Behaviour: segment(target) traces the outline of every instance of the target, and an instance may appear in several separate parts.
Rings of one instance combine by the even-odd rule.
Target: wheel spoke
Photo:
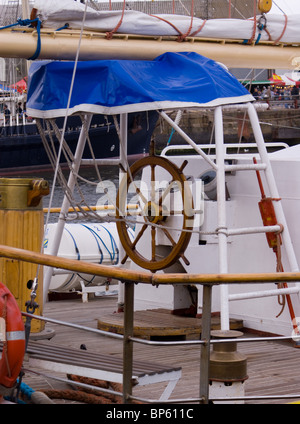
[[[147,200],[140,189],[141,188],[139,188],[134,184],[136,194],[138,194],[138,195],[142,200],[144,203],[145,205],[147,202]]]
[[[156,231],[155,227],[152,227],[151,230],[151,245],[152,257],[152,261],[155,261],[155,251],[156,253],[155,245]]]
[[[173,187],[175,183],[176,185],[176,181],[173,179],[166,188],[162,194],[159,199],[159,204],[161,205],[166,197],[170,192],[170,191]]]
[[[155,165],[151,165],[151,202],[154,202],[155,200]]]
[[[132,249],[133,250],[145,231],[148,225],[144,224],[139,232],[136,237],[131,247]],[[122,260],[121,263],[124,264],[128,258],[128,254],[126,254]]]
[[[133,243],[132,244],[132,249],[134,249],[136,245],[142,236],[145,231],[147,227],[147,226],[145,223],[143,226],[136,237]]]
[[[171,235],[168,230],[161,225],[160,226],[160,227],[164,233],[171,243],[173,247],[177,244],[176,243]],[[185,257],[183,253],[180,254],[180,255],[183,260],[187,266],[188,265],[190,264],[190,263],[186,257]]]

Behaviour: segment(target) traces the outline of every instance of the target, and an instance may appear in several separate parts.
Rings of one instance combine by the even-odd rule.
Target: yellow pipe
[[[62,258],[54,256],[38,253],[23,249],[0,245],[0,257],[7,258],[69,270],[76,272],[108,277],[123,281],[128,281],[151,284],[151,285],[170,284],[207,284],[211,285],[228,284],[253,283],[282,282],[293,282],[300,281],[300,273],[293,272],[271,273],[235,274],[150,274],[150,272],[130,270],[122,268],[103,265],[90,263],[83,261]]]
[[[275,45],[271,42],[262,42],[257,45],[244,45],[241,40],[226,40],[189,38],[184,42],[178,42],[176,37],[152,37],[116,34],[111,40],[106,39],[105,34],[101,33],[84,32],[81,43],[79,59],[84,60],[111,59],[125,59],[150,60],[166,52],[172,52],[193,51],[222,63],[231,68],[236,67],[240,68],[293,69],[300,63],[300,45]],[[38,59],[74,60],[78,46],[80,31],[72,30],[65,30],[57,32],[44,29],[41,33],[41,51]],[[8,57],[29,58],[35,53],[37,44],[37,30],[23,30],[0,30],[0,57]]]
[[[84,206],[80,208],[78,207],[73,207],[69,208],[68,213],[79,212],[83,210],[84,211],[90,211],[88,210],[97,211],[108,211],[115,210],[115,206],[113,205],[101,205],[97,206],[88,206],[90,207]],[[135,210],[139,208],[140,207],[136,204],[131,204],[127,205],[127,210]],[[50,209],[50,213],[58,213],[62,212],[60,207],[53,207],[51,208]],[[49,209],[50,208],[44,208],[43,211],[44,213],[48,213]]]

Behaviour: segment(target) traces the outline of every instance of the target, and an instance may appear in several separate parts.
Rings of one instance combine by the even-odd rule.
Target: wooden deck
[[[238,344],[238,350],[248,357],[248,372],[249,378],[245,383],[246,395],[253,396],[261,395],[300,394],[300,372],[299,361],[300,349],[294,348],[290,342],[252,342]],[[200,346],[157,347],[134,344],[134,359],[159,363],[166,363],[166,357],[169,366],[182,367],[182,377],[175,388],[171,398],[175,399],[194,398],[199,396],[199,370]],[[63,321],[67,321],[96,329],[101,318],[117,314],[117,297],[109,297],[96,298],[86,303],[82,303],[80,299],[49,302],[44,307],[44,316]],[[48,323],[45,328],[55,330],[55,336],[50,340],[44,340],[40,343],[59,345],[78,349],[83,343],[87,350],[110,355],[117,358],[122,358],[122,340],[118,340],[92,333]],[[64,383],[58,382],[50,378],[32,374],[26,371],[23,381],[35,390],[55,388],[56,389],[71,388]],[[134,394],[144,398],[157,399],[157,393],[164,389],[164,383],[158,383],[147,386],[134,388]],[[246,403],[288,403],[289,399],[263,401],[255,400]],[[57,403],[73,403],[69,400],[58,400]],[[65,378],[65,375],[57,373],[53,375]]]

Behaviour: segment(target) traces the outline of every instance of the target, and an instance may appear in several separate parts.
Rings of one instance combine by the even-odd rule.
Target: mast
[[[22,18],[25,19],[29,19],[30,17],[30,13],[29,0],[22,0]]]
[[[29,0],[22,0],[22,18],[23,20],[28,19],[30,19],[30,13]],[[27,76],[29,74],[29,70],[31,62],[31,61],[28,60],[26,63],[27,72]]]

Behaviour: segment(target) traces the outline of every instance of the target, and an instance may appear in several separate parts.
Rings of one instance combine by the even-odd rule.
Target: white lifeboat
[[[58,253],[58,256],[68,259],[75,259],[93,263],[112,265],[118,264],[119,260],[119,239],[115,223],[105,223],[101,224],[97,223],[90,224],[80,223],[75,224],[65,224],[63,233]],[[63,292],[75,290],[81,287],[81,281],[86,286],[95,286],[102,285],[107,283],[107,278],[93,275],[81,274],[58,270],[54,270],[54,274],[51,280],[49,290]],[[44,247],[44,253],[49,254],[54,239],[55,231],[57,224],[49,224],[45,230]]]

